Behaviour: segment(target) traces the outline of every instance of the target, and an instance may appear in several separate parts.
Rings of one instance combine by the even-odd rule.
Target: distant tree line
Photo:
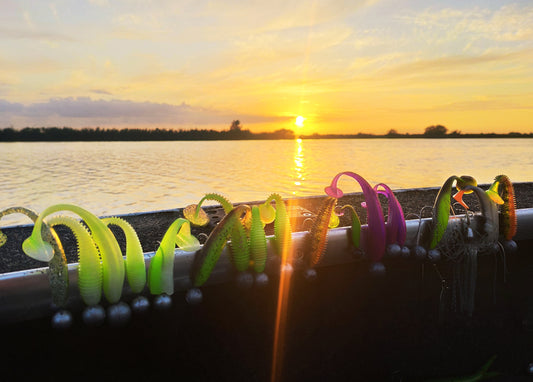
[[[0,129],[0,142],[28,141],[32,142],[53,141],[174,141],[223,140],[258,140],[295,139],[296,137],[293,131],[288,129],[281,129],[271,132],[253,133],[247,129],[243,129],[239,120],[234,120],[228,129],[223,131],[202,129],[179,130],[169,129],[145,129],[127,128],[123,129],[109,128],[88,128],[76,129],[68,127],[28,127],[18,130],[11,127]],[[300,135],[299,137],[305,139],[327,139],[380,138],[533,138],[533,133],[523,133],[513,132],[506,134],[485,133],[475,134],[464,134],[456,130],[449,133],[447,127],[440,125],[427,126],[423,134],[402,134],[393,129],[389,130],[386,135],[379,135],[366,133],[350,134],[324,134]]]
[[[301,138],[314,139],[364,138],[434,138],[533,138],[533,133],[525,133],[511,132],[506,134],[486,133],[471,133],[463,134],[461,131],[455,130],[449,133],[447,128],[442,125],[433,125],[425,128],[424,133],[420,134],[411,134],[407,133],[403,134],[399,133],[396,129],[391,129],[384,135],[379,135],[366,133],[350,134],[323,134],[302,135]]]
[[[6,128],[0,129],[0,142],[31,141],[35,142],[46,141],[170,141],[174,140],[179,141],[212,140],[253,140],[276,139],[294,139],[295,137],[293,130],[281,129],[273,132],[257,133],[253,133],[246,129],[242,129],[239,121],[237,120],[232,122],[230,129],[221,131],[202,129],[179,130],[167,129],[139,129],[127,128],[123,129],[109,128],[104,129],[100,128],[88,128],[76,129],[68,127],[28,127],[18,130],[11,128]]]

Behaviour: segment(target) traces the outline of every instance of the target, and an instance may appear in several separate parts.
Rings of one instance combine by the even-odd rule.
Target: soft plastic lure
[[[131,225],[123,219],[116,217],[102,218],[102,222],[108,226],[113,225],[119,227],[124,233],[126,240],[126,252],[125,261],[127,280],[132,292],[137,294],[142,292],[146,283],[146,266],[145,264],[143,250],[137,234]]]
[[[439,191],[436,198],[433,208],[431,226],[431,235],[429,245],[429,249],[433,249],[438,245],[446,230],[450,214],[451,200],[451,191],[454,183],[456,183],[456,188],[459,190],[463,189],[466,185],[477,186],[477,182],[473,177],[467,176],[463,176],[459,177],[454,175],[447,179]]]
[[[230,259],[238,272],[242,272],[248,269],[250,262],[249,244],[245,226],[249,229],[251,222],[251,217],[248,212],[242,220],[241,224],[234,224],[230,235],[231,239],[229,246],[230,250]],[[202,203],[207,200],[211,200],[220,203],[226,215],[233,209],[233,204],[227,199],[221,195],[214,193],[207,193],[200,201],[197,205],[192,205],[185,208],[183,212],[185,217],[193,224],[201,226],[205,225],[210,221],[207,215],[201,208]]]
[[[476,195],[480,203],[481,212],[485,220],[483,229],[484,229],[486,236],[484,241],[489,242],[496,242],[498,239],[499,227],[498,214],[498,210],[496,205],[486,192],[477,186],[465,185],[461,189],[454,197],[460,204],[468,208],[462,199],[465,193],[472,192]]]
[[[97,246],[89,232],[79,221],[71,217],[63,216],[56,216],[46,220],[51,227],[59,225],[63,225],[69,228],[76,238],[78,249],[78,286],[80,293],[82,299],[86,305],[91,306],[98,304],[101,300],[103,275],[101,260]]]
[[[230,211],[217,225],[210,234],[206,242],[200,250],[196,252],[191,269],[190,276],[193,287],[197,288],[204,284],[209,277],[222,252],[233,229],[237,225],[242,224],[241,219],[242,215],[247,215],[250,211],[249,205],[239,205]]]
[[[279,256],[283,256],[283,253],[289,254],[292,240],[292,230],[290,220],[283,200],[279,194],[273,193],[267,199],[260,207],[261,218],[266,225],[274,220],[274,242],[276,251]],[[275,211],[270,202],[274,201],[276,206]]]
[[[186,207],[183,212],[185,218],[191,222],[191,224],[199,226],[206,226],[209,222],[209,218],[206,214],[201,207],[203,202],[209,200],[218,202],[222,207],[226,215],[233,209],[233,205],[228,199],[223,196],[219,194],[213,193],[208,193],[200,200],[198,204],[193,204]]]
[[[253,262],[253,268],[255,272],[260,273],[264,272],[267,258],[267,243],[265,233],[261,219],[260,211],[258,206],[253,206],[251,210],[252,217],[251,221],[250,238],[250,243],[249,248],[250,252],[250,256]]]
[[[191,252],[196,250],[201,246],[195,237],[191,235],[190,228],[190,223],[187,219],[177,218],[170,226],[164,235],[160,245],[150,262],[148,273],[148,284],[151,294],[158,295],[163,294],[172,295],[174,291],[174,280],[173,276],[174,264],[174,251],[177,243],[182,250]]]
[[[357,249],[360,250],[361,240],[361,223],[358,215],[353,206],[349,205],[346,205],[340,208],[343,210],[348,209],[351,211],[352,224],[351,225],[351,237],[353,246]]]
[[[333,211],[337,202],[337,198],[328,196],[323,201],[311,228],[307,236],[305,256],[306,256],[308,268],[313,268],[321,262],[327,243],[327,236],[329,225]]]
[[[68,276],[68,267],[65,253],[58,236],[54,230],[50,228],[45,224],[46,229],[44,229],[42,233],[44,240],[51,244],[54,255],[48,262],[49,268],[49,281],[52,292],[52,299],[55,305],[59,307],[65,307],[68,297],[68,287],[69,283]],[[33,211],[23,207],[14,207],[3,210],[0,214],[0,219],[4,216],[15,213],[20,213],[26,215],[34,222],[38,219],[38,215]],[[0,247],[6,242],[7,238],[5,234],[0,229]]]
[[[500,233],[505,240],[510,241],[515,236],[517,228],[516,205],[514,193],[514,188],[509,178],[505,175],[499,175],[495,177],[495,181],[487,192],[491,197],[497,200],[496,195],[499,197],[500,193],[499,192],[501,189],[501,201],[500,214],[499,220],[500,226]],[[496,193],[494,195],[491,191]]]
[[[357,181],[361,187],[365,198],[367,211],[367,221],[368,227],[363,245],[363,251],[374,264],[372,269],[376,271],[383,270],[382,265],[378,265],[383,257],[386,247],[386,232],[382,209],[379,200],[375,191],[365,179],[356,173],[350,172],[341,172],[333,178],[331,185],[325,188],[325,192],[330,196],[338,198],[343,197],[343,191],[337,187],[337,182],[342,175],[347,175]]]
[[[388,201],[388,216],[386,226],[387,245],[396,244],[403,246],[405,242],[407,233],[406,224],[402,208],[400,204],[391,189],[387,185],[380,183],[375,186],[374,189],[376,193],[386,196]],[[379,190],[380,186],[383,190]]]
[[[113,304],[117,303],[120,299],[124,282],[125,276],[124,262],[119,245],[109,228],[96,216],[80,207],[69,204],[58,204],[49,207],[42,212],[38,217],[35,223],[31,236],[23,242],[23,250],[29,256],[37,260],[49,262],[54,257],[54,251],[51,245],[43,241],[41,234],[43,219],[47,216],[53,213],[65,210],[71,211],[80,216],[88,227],[101,255],[103,270],[103,289],[107,300]]]

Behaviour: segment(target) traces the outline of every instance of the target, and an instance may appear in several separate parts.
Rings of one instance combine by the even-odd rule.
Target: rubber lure
[[[497,241],[499,231],[498,210],[496,205],[485,191],[476,186],[466,185],[454,196],[454,199],[461,203],[462,205],[467,206],[462,200],[463,195],[469,191],[473,191],[476,196],[477,196],[480,203],[481,212],[485,219],[484,229],[487,236],[487,240],[493,242]]]
[[[253,206],[251,209],[251,216],[250,243],[249,248],[250,252],[250,256],[253,262],[253,267],[255,272],[260,273],[264,271],[267,258],[267,243],[265,233],[261,219],[260,211],[258,206]]]
[[[309,268],[313,268],[321,262],[327,243],[327,238],[328,228],[335,206],[337,202],[337,198],[328,196],[323,201],[307,237],[307,246],[305,254]]]
[[[457,190],[462,190],[466,185],[477,186],[477,181],[472,177],[464,175],[460,177],[453,175],[447,179],[439,191],[436,198],[433,208],[431,226],[431,236],[429,245],[429,249],[433,249],[438,245],[446,230],[450,214],[451,202],[451,190],[455,182]],[[469,193],[472,191],[468,191],[465,193]]]
[[[146,284],[146,268],[143,251],[140,241],[137,234],[131,225],[123,219],[116,217],[102,218],[102,222],[108,226],[111,225],[118,226],[124,233],[126,240],[126,250],[125,261],[127,280],[132,292],[137,294],[142,292]]]
[[[68,267],[65,253],[60,240],[55,231],[45,224],[46,229],[42,232],[44,240],[51,244],[54,255],[53,258],[48,262],[49,268],[48,276],[52,292],[52,300],[55,305],[59,307],[65,307],[68,297],[68,288],[69,284],[68,275]],[[23,207],[12,207],[0,212],[0,219],[4,216],[15,213],[20,213],[26,215],[34,222],[38,219],[38,215],[33,211]],[[7,238],[5,234],[0,229],[0,247],[6,242]]]
[[[343,197],[343,191],[337,187],[337,182],[342,175],[346,175],[351,177],[358,182],[362,189],[365,198],[367,211],[367,219],[368,227],[363,245],[363,252],[375,263],[380,262],[385,253],[386,245],[386,236],[385,225],[381,205],[375,191],[365,179],[356,173],[350,172],[341,172],[334,177],[330,186],[325,188],[325,192],[330,196],[338,198]]]
[[[407,233],[406,224],[402,208],[400,204],[391,189],[386,185],[382,183],[375,185],[374,189],[377,194],[381,194],[387,197],[388,203],[388,216],[386,226],[386,230],[387,244],[392,244],[396,243],[403,247],[405,242]],[[380,186],[383,190],[379,190]]]
[[[86,227],[77,220],[71,217],[63,216],[55,216],[46,221],[52,227],[59,225],[63,225],[69,228],[76,238],[78,249],[78,286],[80,293],[82,299],[86,305],[90,306],[98,304],[101,300],[102,290],[103,274],[101,261],[97,246]]]
[[[185,246],[180,248],[187,251],[192,251],[197,250],[200,246],[198,241],[190,232],[190,223],[187,219],[181,218],[177,218],[170,226],[164,235],[160,245],[157,250],[155,255],[151,259],[148,272],[148,286],[151,294],[158,295],[164,293],[171,296],[174,292],[174,280],[173,276],[174,266],[174,254],[177,241]]]
[[[31,236],[23,242],[23,250],[28,256],[41,261],[49,261],[53,258],[54,252],[50,244],[43,241],[41,234],[41,230],[44,218],[50,214],[64,210],[68,210],[80,216],[88,227],[95,242],[98,247],[102,259],[103,273],[103,289],[107,300],[113,304],[119,302],[121,295],[125,277],[124,260],[121,254],[120,248],[114,236],[107,226],[96,216],[80,207],[69,204],[59,204],[48,207],[38,217],[35,223]]]
[[[193,287],[198,287],[204,284],[209,277],[222,252],[235,225],[242,224],[241,220],[241,216],[249,214],[251,208],[247,205],[239,205],[229,212],[217,225],[210,234],[206,242],[200,250],[196,252],[191,269],[190,276]]]
[[[289,217],[284,202],[279,194],[273,193],[267,199],[259,208],[261,213],[261,218],[266,225],[274,220],[274,240],[276,252],[279,256],[283,256],[283,253],[289,254],[291,250],[292,234],[292,229]],[[270,202],[274,201],[276,206],[275,211]]]
[[[208,224],[209,220],[208,216],[201,208],[202,202],[209,200],[218,202],[222,207],[226,215],[233,209],[233,205],[228,199],[223,196],[219,194],[213,193],[208,193],[200,200],[198,204],[189,205],[185,208],[183,212],[185,218],[195,225],[200,226],[204,226]]]
[[[231,240],[229,244],[230,252],[230,260],[238,271],[244,271],[248,268],[250,263],[249,244],[245,227],[246,225],[249,230],[251,222],[251,217],[249,213],[247,213],[242,220],[242,223],[234,225],[230,236]],[[214,193],[207,193],[200,201],[197,205],[192,205],[185,208],[183,212],[185,217],[193,224],[201,226],[205,225],[210,221],[207,215],[201,208],[202,203],[207,200],[211,200],[220,203],[226,215],[233,209],[233,204],[227,199],[221,195]]]
[[[360,249],[361,241],[360,242],[361,236],[361,223],[358,215],[353,206],[349,205],[344,205],[346,206],[341,207],[342,210],[347,209],[351,210],[351,218],[352,222],[351,229],[351,237],[352,243],[356,249]]]
[[[500,215],[499,219],[500,227],[500,232],[505,240],[510,240],[515,236],[517,228],[516,205],[514,193],[514,188],[509,178],[505,175],[498,175],[490,188],[487,192],[492,198],[497,200],[496,196],[498,196],[501,201]],[[499,190],[501,190],[501,198],[499,195]]]

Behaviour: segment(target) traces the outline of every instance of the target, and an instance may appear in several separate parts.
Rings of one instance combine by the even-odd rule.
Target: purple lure
[[[406,228],[406,224],[402,208],[400,204],[391,189],[387,185],[380,183],[375,186],[374,189],[376,193],[386,196],[388,200],[388,217],[386,227],[387,244],[392,244],[396,243],[403,247],[405,242],[407,233]],[[384,190],[378,190],[381,186]]]
[[[362,243],[363,250],[372,261],[376,263],[381,261],[385,252],[387,239],[382,209],[377,194],[367,181],[358,174],[351,172],[341,172],[334,177],[330,185],[324,189],[327,195],[337,198],[343,197],[343,191],[337,187],[337,182],[342,175],[346,175],[351,177],[358,182],[362,189],[366,201],[368,229],[366,233],[365,238]]]

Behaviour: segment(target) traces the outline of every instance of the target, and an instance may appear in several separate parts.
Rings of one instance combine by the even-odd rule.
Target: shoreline
[[[131,224],[138,235],[144,252],[151,252],[156,250],[164,234],[172,222],[176,219],[183,216],[182,211],[184,207],[171,210],[157,211],[119,215]],[[33,224],[16,226],[0,227],[7,236],[7,241],[0,249],[0,274],[9,272],[39,268],[47,264],[29,258],[22,252],[21,245],[23,240],[30,236]],[[431,208],[423,207],[432,207],[440,187],[393,190],[395,195],[402,207],[406,220],[418,219],[420,211],[424,208],[421,218],[431,217]],[[309,197],[291,198],[284,199],[293,222],[293,232],[304,231],[309,228],[308,219],[312,219],[319,209],[322,201],[326,195]],[[533,182],[514,183],[516,205],[516,209],[533,208]],[[67,228],[59,226],[56,230],[64,247],[68,263],[77,262],[76,243],[74,236]],[[205,210],[212,220],[206,227],[192,227],[192,233],[196,236],[208,235],[225,213],[220,206],[206,206]],[[366,213],[360,205],[364,200],[362,192],[346,194],[340,198],[337,205],[342,206],[349,204],[354,206],[363,224],[366,222]],[[125,242],[122,232],[115,230],[115,235],[124,252]],[[348,216],[341,216],[339,227],[347,226],[351,224]],[[477,199],[473,197],[468,201],[473,211],[477,211]],[[266,235],[273,235],[273,224],[266,225]],[[264,201],[248,201],[234,204],[257,204]],[[387,213],[386,201],[382,199],[383,212]],[[482,189],[487,189],[489,185],[480,185]],[[459,214],[464,211],[456,209]]]

